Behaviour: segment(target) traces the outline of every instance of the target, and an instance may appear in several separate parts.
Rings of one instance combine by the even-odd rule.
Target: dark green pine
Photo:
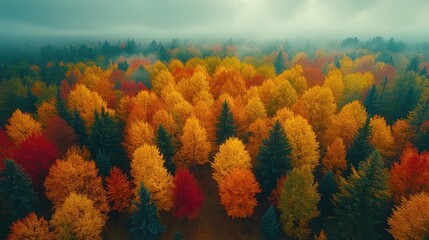
[[[218,117],[216,128],[217,144],[220,145],[227,140],[227,139],[236,135],[236,128],[234,124],[234,120],[233,115],[227,102],[225,100],[222,105],[221,111],[219,116]]]
[[[0,240],[5,238],[11,224],[15,221],[23,218],[29,214],[29,213],[34,211],[38,201],[35,193],[32,187],[30,178],[26,175],[21,167],[12,160],[5,159],[4,162],[5,166],[4,170],[0,172]]]
[[[287,171],[291,169],[291,163],[290,155],[292,150],[290,144],[289,144],[283,129],[279,121],[277,121],[274,125],[272,129],[270,130],[268,138],[264,139],[259,149],[260,151],[257,157],[257,161],[255,169],[256,176],[260,185],[262,189],[261,197],[267,197],[275,187],[279,178],[284,175]]]
[[[283,53],[280,51],[279,51],[275,59],[274,64],[275,70],[277,75],[281,74],[285,69],[285,66],[283,57]]]
[[[122,136],[121,129],[118,122],[106,112],[103,107],[100,112],[96,111],[94,113],[94,122],[91,124],[88,139],[88,146],[92,156],[96,156],[99,150],[108,155],[112,162],[112,164],[124,168],[122,169],[127,169],[127,166],[124,166],[126,161],[126,156],[123,148],[121,143],[122,141]]]
[[[85,123],[76,109],[74,109],[69,123],[74,130],[79,139],[79,143],[82,145],[87,145],[88,135],[85,127]]]
[[[351,166],[356,168],[359,164],[361,162],[368,158],[368,156],[372,153],[374,149],[370,142],[371,131],[370,124],[370,116],[369,114],[364,125],[364,126],[359,129],[357,134],[354,139],[351,146],[347,152],[346,157],[348,164],[348,170],[346,171],[347,175],[351,170]]]
[[[265,239],[272,240],[278,239],[278,238],[280,234],[280,225],[275,209],[273,205],[270,205],[270,206],[267,210],[262,216],[262,222],[261,226],[263,234]]]
[[[135,207],[135,211],[131,215],[132,224],[131,231],[135,240],[145,239],[146,240],[151,240],[155,239],[163,233],[165,232],[165,227],[161,225],[161,224],[158,218],[157,208],[155,202],[151,201],[149,193],[144,186],[143,182],[142,182],[138,191],[138,200],[133,203]]]
[[[357,172],[349,176],[346,181],[340,181],[340,189],[338,193],[334,195],[334,216],[329,219],[328,235],[329,239],[378,239],[383,232],[384,222],[383,217],[389,204],[390,196],[390,191],[388,185],[388,171],[384,167],[383,161],[379,152],[373,152],[368,159],[360,164]]]
[[[338,185],[336,181],[335,182],[334,174],[330,171],[328,171],[323,177],[320,182],[318,188],[318,190],[321,195],[321,199],[318,205],[320,210],[321,216],[323,218],[330,216],[333,214],[333,208],[334,206],[332,201],[332,197],[338,190]]]
[[[379,114],[380,110],[380,104],[379,106],[380,100],[380,98],[377,90],[376,85],[373,85],[366,97],[364,103],[364,105],[368,113],[372,115]]]
[[[164,165],[168,171],[172,174],[174,174],[176,169],[175,165],[173,162],[173,157],[175,153],[175,148],[172,142],[172,137],[165,129],[162,125],[159,125],[156,135],[156,144],[159,149],[165,160]]]
[[[97,154],[95,158],[95,163],[99,172],[99,175],[103,177],[103,179],[107,176],[109,176],[110,171],[112,167],[111,161],[109,155],[107,155],[104,151],[98,150]]]

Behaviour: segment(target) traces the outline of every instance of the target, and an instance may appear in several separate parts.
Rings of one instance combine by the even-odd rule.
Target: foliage
[[[326,153],[322,160],[323,169],[325,172],[330,171],[336,175],[337,177],[341,176],[342,172],[346,170],[347,168],[346,155],[346,151],[344,143],[342,139],[338,137],[329,145],[328,145]]]
[[[262,144],[260,147],[259,153],[257,157],[257,163],[255,168],[256,176],[261,185],[262,189],[262,195],[267,196],[274,189],[279,178],[291,169],[291,157],[290,159],[291,151],[291,147],[286,137],[282,126],[278,120],[274,125],[272,129],[270,130],[269,135],[266,139],[262,140]]]
[[[57,145],[60,155],[66,154],[67,149],[71,146],[78,143],[78,137],[74,130],[65,120],[61,118],[57,115],[53,115],[52,117],[47,120],[44,131],[45,137]]]
[[[6,130],[11,139],[16,143],[14,144],[19,144],[26,139],[32,135],[40,134],[42,132],[42,128],[41,124],[34,120],[32,116],[27,113],[23,113],[21,110],[17,109],[8,120],[8,124],[6,126]]]
[[[50,240],[54,238],[54,236],[49,230],[49,226],[47,221],[42,217],[38,218],[34,212],[29,213],[24,219],[19,220],[13,223],[10,229],[10,233],[7,238],[9,240],[19,240],[23,239],[36,240]]]
[[[149,193],[145,188],[143,183],[140,183],[138,190],[138,196],[137,200],[133,202],[135,209],[131,216],[132,220],[132,226],[131,231],[135,240],[143,239],[152,240],[156,239],[160,235],[165,231],[165,227],[160,224],[158,217],[157,208],[155,202],[151,201],[151,197]]]
[[[237,138],[233,137],[228,139],[219,147],[219,151],[216,154],[212,163],[211,166],[213,170],[213,174],[212,175],[214,180],[219,184],[230,172],[236,168],[240,168],[244,170],[250,170],[251,166],[250,156],[241,140]]]
[[[408,200],[404,200],[401,204],[394,209],[392,216],[388,219],[388,223],[390,227],[389,231],[395,239],[427,239],[429,236],[429,232],[427,228],[429,221],[429,195],[426,193],[419,193],[421,194],[412,195]]]
[[[368,158],[371,153],[372,153],[374,148],[371,144],[370,141],[371,133],[370,122],[370,118],[368,117],[363,127],[359,128],[358,132],[351,145],[347,152],[346,158],[348,162],[348,166],[350,170],[351,167],[357,167],[360,163],[361,162]]]
[[[176,163],[180,163],[181,165],[186,166],[197,164],[203,164],[208,162],[209,153],[211,150],[211,145],[208,141],[206,131],[200,124],[199,119],[192,117],[187,119],[184,127],[182,136],[180,138],[182,145],[177,155],[176,159]]]
[[[204,200],[204,195],[193,174],[191,174],[189,170],[185,169],[179,169],[176,173],[173,180],[174,185],[173,189],[174,199],[174,214],[181,218],[186,217],[189,219],[195,218],[198,214]]]
[[[248,217],[253,214],[255,208],[257,204],[255,195],[261,192],[259,185],[255,177],[251,171],[247,169],[235,168],[226,175],[219,183],[219,187],[220,203],[224,206],[228,216],[235,218],[243,218]]]
[[[49,169],[56,159],[60,157],[58,149],[54,143],[49,140],[43,135],[33,135],[28,138],[22,142],[14,149],[13,154],[14,158],[17,163],[23,167],[23,169],[30,177],[35,186],[40,187],[42,184],[47,174]]]
[[[308,224],[311,220],[319,215],[317,205],[320,199],[320,195],[317,191],[317,183],[314,183],[314,178],[309,168],[295,168],[290,173],[283,184],[282,192],[280,198],[279,207],[281,214],[281,221],[283,225],[283,229],[288,236],[294,237],[300,239],[306,239],[310,233]]]
[[[106,185],[106,192],[108,201],[113,204],[111,209],[121,212],[125,210],[130,206],[133,193],[131,183],[126,175],[122,173],[120,169],[114,166],[110,171],[109,176],[105,179]]]
[[[72,153],[70,156],[63,160],[57,160],[53,166],[49,169],[49,173],[44,183],[46,196],[54,205],[57,209],[66,199],[70,193],[74,192],[77,194],[86,195],[90,200],[94,202],[94,207],[103,213],[107,213],[109,210],[105,191],[102,184],[102,180],[100,176],[98,176],[98,171],[95,165],[94,161],[87,161],[75,153]]]
[[[143,182],[145,189],[147,189],[151,195],[153,202],[154,200],[160,210],[170,210],[173,206],[173,178],[164,166],[164,160],[157,147],[153,145],[147,145],[145,144],[135,150],[133,156],[131,163],[131,174],[134,179],[135,186],[139,186]]]
[[[133,156],[132,155],[136,149],[144,144],[153,144],[154,138],[155,137],[154,132],[151,126],[146,122],[142,120],[138,121],[136,121],[127,126],[125,130],[125,137],[123,145],[127,150],[129,156]]]
[[[76,194],[75,192],[71,192],[61,205],[57,207],[56,211],[54,213],[50,222],[50,225],[53,229],[53,233],[56,239],[76,239],[80,240],[89,239],[101,239],[101,233],[105,224],[106,218],[95,205],[95,203],[84,194]]]
[[[408,198],[412,195],[422,192],[429,192],[429,152],[424,152],[420,154],[413,148],[409,147],[404,150],[399,163],[394,163],[391,169],[390,174],[389,184],[393,194],[395,202],[400,202],[404,198]]]

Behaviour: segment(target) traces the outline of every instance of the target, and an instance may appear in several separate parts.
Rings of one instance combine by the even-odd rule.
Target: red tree
[[[33,183],[37,186],[41,186],[51,166],[60,156],[59,151],[56,145],[45,137],[43,134],[31,136],[25,140],[18,146],[14,149],[12,155],[14,160],[23,167],[24,171],[29,175]]]
[[[125,210],[130,206],[133,193],[131,183],[128,179],[126,175],[122,173],[121,169],[114,167],[110,172],[110,176],[106,178],[107,192],[107,197],[109,202],[113,204],[112,209],[121,212]]]
[[[201,207],[204,199],[204,195],[195,178],[187,169],[179,169],[176,173],[173,180],[174,185],[173,189],[174,195],[174,215],[181,217],[187,217],[190,219],[195,218],[198,214]]]
[[[422,192],[429,192],[429,152],[424,152],[419,155],[416,149],[408,147],[404,151],[399,164],[395,163],[392,168],[390,174],[390,178],[389,182],[396,202],[400,202],[403,197],[407,198],[412,195]]]
[[[57,146],[60,152],[60,155],[64,155],[69,147],[77,143],[78,143],[78,137],[75,133],[72,127],[69,126],[65,120],[56,115],[50,118],[46,124],[46,127],[44,131],[46,138],[57,144]]]

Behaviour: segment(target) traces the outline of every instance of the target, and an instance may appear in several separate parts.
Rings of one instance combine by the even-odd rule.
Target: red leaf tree
[[[122,173],[121,169],[114,167],[110,172],[110,176],[106,178],[107,192],[107,197],[109,202],[113,204],[112,209],[121,212],[125,210],[130,206],[133,193],[131,183],[128,179],[126,175]]]
[[[47,121],[46,127],[44,131],[46,138],[57,144],[59,150],[61,155],[64,155],[69,147],[73,145],[78,143],[78,137],[71,126],[69,126],[65,120],[56,115],[51,118]]]
[[[403,197],[408,198],[412,195],[422,192],[429,192],[429,152],[424,152],[419,155],[416,149],[407,146],[402,155],[400,163],[395,163],[392,168],[390,174],[390,181],[389,181],[392,192],[394,196],[394,202],[400,202]]]
[[[187,169],[179,169],[176,173],[173,180],[174,185],[173,189],[174,195],[174,215],[175,215],[181,218],[186,216],[189,220],[195,218],[198,214],[204,200],[204,195],[195,178]]]
[[[33,135],[28,138],[21,143],[13,151],[12,155],[14,160],[23,167],[24,171],[29,175],[32,181],[35,186],[41,186],[51,166],[60,156],[59,151],[56,145],[45,137],[43,134],[38,135]]]

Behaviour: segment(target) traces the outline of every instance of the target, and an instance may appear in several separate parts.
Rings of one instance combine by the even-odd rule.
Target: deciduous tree
[[[11,139],[16,143],[14,144],[19,144],[30,136],[42,133],[42,128],[41,124],[34,120],[32,116],[27,113],[23,113],[21,110],[17,109],[8,120],[8,124],[6,126],[6,130]]]
[[[173,206],[173,178],[164,166],[164,159],[156,146],[145,144],[135,150],[131,163],[131,174],[134,179],[135,186],[139,186],[142,181],[145,187],[150,193],[152,197],[152,200],[156,202],[159,209],[169,211]]]
[[[54,235],[50,232],[48,222],[42,217],[38,218],[34,212],[32,212],[24,218],[17,221],[13,223],[10,229],[10,232],[7,238],[9,240],[20,240],[24,239],[33,240],[50,240],[54,238]]]
[[[281,213],[281,220],[283,224],[283,229],[288,236],[295,237],[299,239],[306,239],[310,233],[308,224],[311,220],[319,215],[317,205],[320,199],[320,196],[317,191],[318,184],[314,182],[314,177],[309,168],[294,168],[287,177],[285,182],[284,182],[279,204],[279,208]]]
[[[57,160],[54,165],[50,168],[48,176],[47,176],[44,184],[46,191],[45,193],[48,199],[51,200],[55,207],[58,208],[72,192],[85,195],[94,202],[94,207],[103,213],[106,214],[109,210],[105,191],[102,184],[102,179],[97,175],[98,171],[95,165],[94,161],[87,161],[75,153],[70,155],[70,156],[63,160]]]
[[[326,153],[323,159],[322,158],[322,163],[324,172],[331,171],[337,177],[341,176],[342,172],[346,170],[347,169],[346,152],[345,146],[342,139],[341,138],[337,138],[329,145],[328,145]]]
[[[224,206],[228,216],[235,218],[243,218],[248,217],[253,214],[255,208],[257,204],[256,198],[256,194],[261,192],[259,185],[254,175],[249,169],[235,168],[226,175],[219,183],[219,192],[221,204]]]
[[[134,194],[132,190],[131,182],[129,181],[127,176],[117,167],[113,167],[105,181],[106,183],[107,198],[110,203],[112,203],[112,209],[121,212],[126,210],[131,204],[131,199]]]
[[[401,240],[410,239],[426,239],[429,237],[429,233],[427,227],[429,224],[429,195],[426,193],[422,193],[413,195],[407,200],[406,200],[394,209],[392,216],[388,219],[388,223],[390,227],[389,231],[395,239]]]
[[[215,155],[214,160],[211,166],[213,170],[213,178],[217,181],[218,185],[225,177],[229,173],[236,168],[239,168],[247,170],[251,170],[251,162],[249,154],[245,148],[244,144],[239,139],[234,137],[235,138],[230,138],[225,141],[220,147],[218,153]]]
[[[106,221],[106,216],[98,209],[93,201],[84,194],[76,194],[75,192],[71,192],[61,205],[57,207],[56,211],[54,213],[50,222],[50,225],[53,229],[53,233],[56,239],[75,239],[79,240],[92,239],[101,239],[101,233]]]
[[[191,174],[189,170],[185,169],[179,169],[176,173],[173,180],[174,185],[173,189],[174,199],[174,214],[181,218],[186,217],[189,219],[195,218],[198,214],[204,200],[204,195],[202,190],[198,184],[193,174]]]

